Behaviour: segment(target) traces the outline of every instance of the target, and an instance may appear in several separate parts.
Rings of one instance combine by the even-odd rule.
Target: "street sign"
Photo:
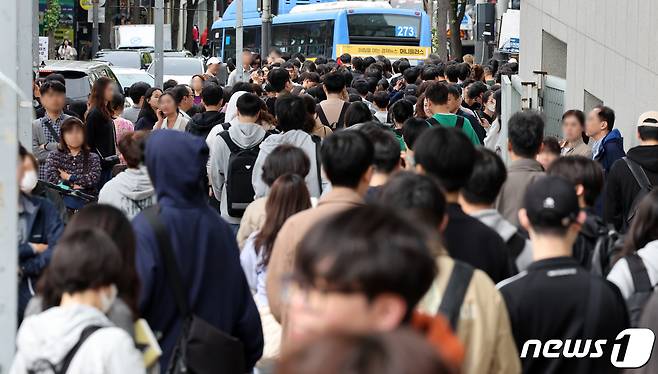
[[[80,5],[84,10],[88,10],[88,11],[92,9],[93,0],[80,0]],[[98,0],[98,4],[100,8],[101,7],[105,5],[106,0]]]
[[[49,38],[47,37],[42,37],[40,36],[38,41],[39,63],[40,63],[45,60],[48,60],[48,56]]]
[[[101,23],[105,23],[105,8],[99,6],[98,11],[98,22]],[[93,12],[94,11],[90,10],[88,12],[88,21],[89,23],[93,23]]]

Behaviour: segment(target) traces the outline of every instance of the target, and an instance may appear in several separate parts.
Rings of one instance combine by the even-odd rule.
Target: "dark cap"
[[[417,86],[414,84],[409,84],[405,87],[404,92],[404,94],[410,96],[417,96]]]
[[[532,226],[546,228],[566,228],[577,219],[580,210],[577,196],[573,185],[563,178],[554,176],[546,176],[538,179],[527,187],[524,200],[524,208],[526,209],[528,218]]]

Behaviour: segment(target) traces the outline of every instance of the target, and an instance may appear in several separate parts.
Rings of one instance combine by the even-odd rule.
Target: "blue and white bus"
[[[301,53],[310,58],[321,56],[335,58],[345,53],[361,57],[383,55],[393,60],[406,57],[413,63],[427,57],[430,52],[431,35],[428,15],[424,11],[408,9],[393,9],[388,2],[340,1],[311,0],[307,1],[300,0],[291,8],[289,12],[274,17],[272,27],[272,46],[289,53]],[[235,1],[228,8],[223,18],[213,24],[211,38],[214,54],[224,60],[235,56]],[[261,42],[261,19],[256,7],[256,0],[244,0],[243,26],[243,46],[255,52],[260,52]],[[287,6],[291,1],[285,1]]]

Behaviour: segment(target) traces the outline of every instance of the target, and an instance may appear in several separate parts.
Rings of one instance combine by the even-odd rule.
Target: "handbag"
[[[236,338],[222,331],[193,313],[190,309],[188,303],[188,296],[179,271],[166,227],[159,216],[159,206],[155,205],[144,210],[145,217],[153,229],[163,262],[167,281],[173,293],[182,321],[181,333],[174,350],[166,371],[167,374],[180,374],[184,373],[195,374],[218,374],[225,373],[229,374],[245,372],[244,352],[242,343]]]

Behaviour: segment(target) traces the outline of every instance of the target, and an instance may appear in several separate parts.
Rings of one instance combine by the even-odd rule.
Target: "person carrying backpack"
[[[209,166],[209,175],[214,194],[220,200],[220,212],[223,219],[227,221],[236,234],[242,217],[248,204],[254,200],[254,190],[252,186],[252,174],[259,151],[259,146],[266,136],[265,130],[256,123],[260,108],[260,99],[252,93],[246,93],[239,97],[237,104],[238,115],[237,122],[226,131],[219,132],[212,141],[210,147],[212,148]]]
[[[640,203],[634,220],[625,238],[625,245],[618,262],[614,265],[607,278],[611,282],[617,285],[626,301],[632,325],[637,326],[642,310],[658,281],[658,229],[658,190],[652,190]]]
[[[433,126],[452,127],[459,129],[467,136],[472,144],[477,146],[482,144],[469,120],[461,116],[451,113],[450,109],[453,104],[454,97],[449,94],[449,88],[445,84],[437,82],[431,82],[425,92],[425,96],[429,105],[430,111],[434,114],[428,119],[428,123]]]
[[[627,156],[616,161],[612,166],[607,177],[604,212],[604,221],[613,225],[618,231],[625,232],[630,225],[636,212],[639,201],[658,184],[658,112],[652,111],[641,114],[637,126],[637,134],[641,145],[631,148],[628,152]]]
[[[350,103],[342,99],[346,96],[346,85],[344,73],[338,72],[333,72],[325,75],[323,81],[323,88],[328,98],[316,106],[316,111],[317,115],[316,122],[317,126],[323,125],[329,127],[333,130],[345,127],[344,118]]]

